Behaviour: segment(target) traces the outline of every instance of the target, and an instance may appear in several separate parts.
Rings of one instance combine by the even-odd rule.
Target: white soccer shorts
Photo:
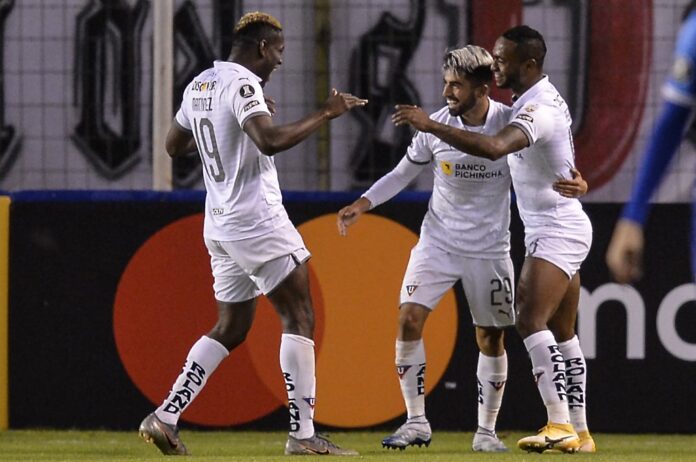
[[[400,299],[401,304],[408,303],[417,303],[433,311],[444,294],[460,279],[469,305],[474,325],[485,327],[505,327],[515,325],[514,296],[514,269],[510,256],[499,259],[479,259],[452,254],[432,245],[425,245],[419,242],[412,250],[402,285]]]
[[[290,274],[295,268],[308,260],[311,256],[298,232],[289,221],[287,224],[261,236],[235,241],[218,241],[206,238],[205,243],[211,258],[211,266],[214,279],[213,287],[216,300],[227,302],[240,302],[254,298],[261,294],[268,294]]]
[[[592,233],[591,228],[585,234],[566,234],[562,236],[555,235],[555,236],[539,234],[533,235],[525,239],[526,251],[526,256],[529,256],[546,260],[559,268],[571,279],[579,270],[581,265],[589,253],[592,241]]]

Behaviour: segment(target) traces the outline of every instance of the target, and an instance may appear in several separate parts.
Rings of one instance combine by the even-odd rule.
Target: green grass
[[[341,459],[346,460],[384,461],[420,460],[431,461],[543,461],[557,457],[597,461],[658,461],[663,462],[696,460],[696,437],[688,435],[636,435],[594,434],[600,452],[594,454],[556,455],[528,454],[515,449],[505,454],[479,454],[471,452],[470,445],[472,434],[460,432],[436,432],[430,448],[410,448],[405,451],[388,451],[380,447],[380,440],[385,434],[369,432],[331,433],[331,438],[340,445],[360,451],[361,457]],[[0,432],[0,461],[139,461],[162,460],[162,456],[154,446],[146,444],[139,439],[136,432],[22,430]],[[286,435],[282,432],[192,431],[183,430],[181,435],[193,455],[186,460],[200,461],[289,461],[282,453]],[[518,437],[527,436],[520,433],[505,432],[500,435],[509,447],[514,448]],[[305,456],[293,459],[306,460]]]

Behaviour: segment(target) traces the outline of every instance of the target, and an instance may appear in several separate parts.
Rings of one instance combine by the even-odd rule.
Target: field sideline
[[[552,457],[558,457],[597,461],[658,461],[663,462],[696,460],[696,438],[692,435],[646,435],[600,434],[593,435],[601,451],[595,454],[557,455],[527,454],[516,449],[504,454],[483,454],[473,453],[470,448],[472,434],[464,432],[436,432],[430,448],[410,448],[404,452],[382,449],[379,443],[384,434],[380,432],[338,432],[331,434],[331,438],[340,445],[360,450],[361,456],[343,460],[390,461],[412,460],[443,461],[495,461],[499,460],[522,461],[542,461]],[[139,461],[160,460],[164,458],[154,446],[142,442],[134,432],[24,430],[0,431],[0,461]],[[278,432],[195,431],[183,430],[181,435],[192,454],[191,461],[287,461],[288,457],[282,455],[286,433]],[[500,435],[509,447],[514,447],[517,439],[526,435],[516,432],[504,432]]]

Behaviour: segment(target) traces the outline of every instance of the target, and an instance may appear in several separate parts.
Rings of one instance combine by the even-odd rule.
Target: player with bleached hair
[[[268,13],[254,12],[243,15],[235,28],[229,61],[216,61],[213,67],[202,72],[187,86],[166,141],[167,152],[173,157],[198,151],[202,161],[206,191],[204,241],[210,255],[218,313],[217,324],[192,346],[181,373],[162,404],[142,421],[139,432],[142,438],[155,444],[165,455],[184,455],[188,452],[178,434],[177,423],[182,413],[199,394],[212,374],[229,353],[244,341],[254,319],[257,296],[266,294],[280,317],[283,330],[280,348],[280,365],[286,385],[290,415],[290,431],[285,448],[285,454],[317,454],[356,455],[355,451],[340,448],[314,431],[315,382],[314,317],[309,288],[307,262],[311,255],[284,209],[273,156],[301,142],[327,121],[368,102],[351,95],[334,90],[319,110],[293,123],[277,126],[272,122],[273,102],[264,97],[263,89],[273,71],[283,63],[284,41],[281,23]],[[229,392],[248,393],[232,388]]]
[[[551,185],[556,179],[572,179],[575,157],[571,127],[571,117],[567,104],[543,72],[546,45],[542,34],[527,26],[517,26],[506,31],[497,39],[492,53],[494,60],[492,68],[497,87],[512,89],[514,97],[511,117],[498,132],[480,133],[432,120],[411,106],[399,106],[392,119],[396,125],[408,124],[474,156],[491,160],[508,159],[519,212],[524,224],[526,254],[516,291],[517,329],[530,356],[534,377],[547,411],[548,423],[535,435],[521,439],[517,446],[528,451],[594,452],[596,448],[588,429],[585,412],[587,367],[575,330],[580,288],[579,268],[589,253],[592,240],[592,226],[579,201],[554,191]]]
[[[515,324],[515,313],[513,302],[514,269],[510,257],[510,173],[506,158],[493,161],[473,156],[459,150],[429,133],[417,132],[405,156],[393,170],[379,180],[361,197],[338,213],[339,232],[344,235],[362,214],[388,200],[405,188],[426,168],[432,168],[434,175],[433,193],[423,222],[419,241],[412,251],[402,284],[395,363],[407,412],[407,421],[382,443],[384,447],[403,449],[411,445],[430,445],[431,428],[425,412],[425,386],[426,355],[422,334],[427,319],[445,293],[458,281],[462,283],[475,327],[477,344],[480,350],[477,369],[478,391],[478,427],[471,445],[474,451],[497,452],[508,450],[495,433],[496,423],[507,379],[507,357],[504,345],[504,329]],[[430,116],[433,121],[473,133],[495,134],[509,122],[510,108],[489,98],[493,59],[486,49],[469,45],[446,53],[442,69],[444,84],[443,95],[448,104]],[[575,194],[583,194],[587,185],[579,178],[559,183],[557,187]]]

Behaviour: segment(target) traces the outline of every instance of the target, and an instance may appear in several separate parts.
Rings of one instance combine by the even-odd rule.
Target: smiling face
[[[496,39],[492,54],[494,62],[491,67],[496,85],[500,88],[509,88],[514,89],[519,86],[521,78],[521,62],[516,52],[517,44],[503,37]]]
[[[456,117],[463,115],[474,107],[477,101],[476,88],[469,79],[458,75],[451,71],[445,71],[443,78],[444,81],[443,96],[446,100],[449,112],[451,116]]]
[[[259,77],[263,80],[263,84],[267,83],[270,79],[270,74],[283,64],[283,55],[285,47],[283,33],[278,31],[269,38],[261,40],[258,45],[259,52],[261,56],[262,61],[260,64],[258,72]]]

